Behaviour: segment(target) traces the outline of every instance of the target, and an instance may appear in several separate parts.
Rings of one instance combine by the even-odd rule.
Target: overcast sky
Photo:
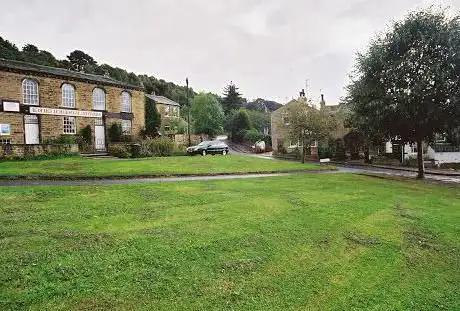
[[[248,100],[259,97],[276,100],[283,103],[297,95],[299,90],[305,87],[308,78],[308,93],[317,100],[322,89],[329,104],[335,104],[344,93],[343,89],[353,65],[355,53],[364,49],[375,32],[384,30],[391,20],[403,17],[408,10],[433,4],[447,6],[455,10],[460,9],[460,0],[258,0],[100,0],[96,1],[84,0],[73,1],[61,0],[0,0],[0,35],[21,47],[28,42],[51,52],[58,58],[64,58],[71,50],[80,49],[91,55],[100,63],[105,63],[139,73],[144,73],[183,85],[187,75],[194,90],[207,90],[220,94],[227,83],[233,81]]]

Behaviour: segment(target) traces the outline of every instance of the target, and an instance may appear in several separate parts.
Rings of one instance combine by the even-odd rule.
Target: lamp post
[[[191,106],[189,102],[189,81],[187,76],[186,81],[186,98],[188,109],[188,118],[187,122],[188,140],[188,146],[191,146],[191,141],[190,124],[190,114]]]

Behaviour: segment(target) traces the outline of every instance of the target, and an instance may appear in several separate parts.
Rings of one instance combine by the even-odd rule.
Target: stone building
[[[297,149],[301,148],[300,143],[289,138],[288,133],[289,126],[288,111],[289,107],[301,101],[307,101],[303,89],[298,99],[294,99],[289,102],[271,114],[271,124],[272,130],[271,134],[272,140],[273,150],[279,152],[285,152],[289,153]],[[344,122],[347,111],[344,105],[327,106],[323,95],[321,95],[321,100],[319,104],[320,110],[334,116],[337,122],[335,129],[330,134],[330,138],[333,140],[342,140],[343,138],[349,131],[345,126]],[[318,144],[317,141],[314,145],[310,146],[311,156],[314,158],[318,156]],[[319,109],[312,105],[308,104],[309,109]]]
[[[146,97],[150,99],[154,102],[158,111],[161,116],[161,125],[159,130],[162,135],[173,135],[177,134],[177,129],[178,124],[182,121],[184,121],[180,119],[180,104],[166,97],[153,94],[149,96],[147,93]]]
[[[82,129],[89,125],[92,130],[92,141],[95,151],[105,151],[107,146],[107,128],[114,123],[120,123],[124,134],[137,136],[144,127],[145,122],[144,113],[145,102],[143,89],[137,86],[129,85],[104,76],[93,75],[56,68],[15,61],[0,59],[0,144],[25,145],[33,145],[44,144],[63,135],[76,135]]]

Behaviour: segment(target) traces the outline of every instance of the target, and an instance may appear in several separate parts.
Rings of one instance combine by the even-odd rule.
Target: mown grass
[[[30,177],[45,176],[72,177],[81,176],[85,177],[128,176],[142,175],[161,176],[191,174],[248,173],[254,173],[267,172],[322,169],[329,167],[311,163],[304,164],[293,162],[274,160],[246,156],[230,155],[232,156],[182,157],[174,157],[139,159],[122,160],[96,159],[88,159],[77,157],[49,160],[25,161],[6,161],[0,162],[0,177],[13,177],[17,176]]]
[[[16,187],[0,188],[0,310],[456,310],[460,308],[460,188],[444,188],[415,181],[405,182],[392,181],[348,174],[279,177],[253,180],[219,181],[79,187]]]

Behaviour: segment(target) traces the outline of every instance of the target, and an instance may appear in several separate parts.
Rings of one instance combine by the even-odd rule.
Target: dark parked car
[[[206,141],[202,142],[198,145],[187,148],[187,151],[189,155],[193,155],[200,154],[204,156],[211,154],[211,155],[218,154],[227,155],[229,151],[229,147],[228,146],[225,142],[219,141]]]

